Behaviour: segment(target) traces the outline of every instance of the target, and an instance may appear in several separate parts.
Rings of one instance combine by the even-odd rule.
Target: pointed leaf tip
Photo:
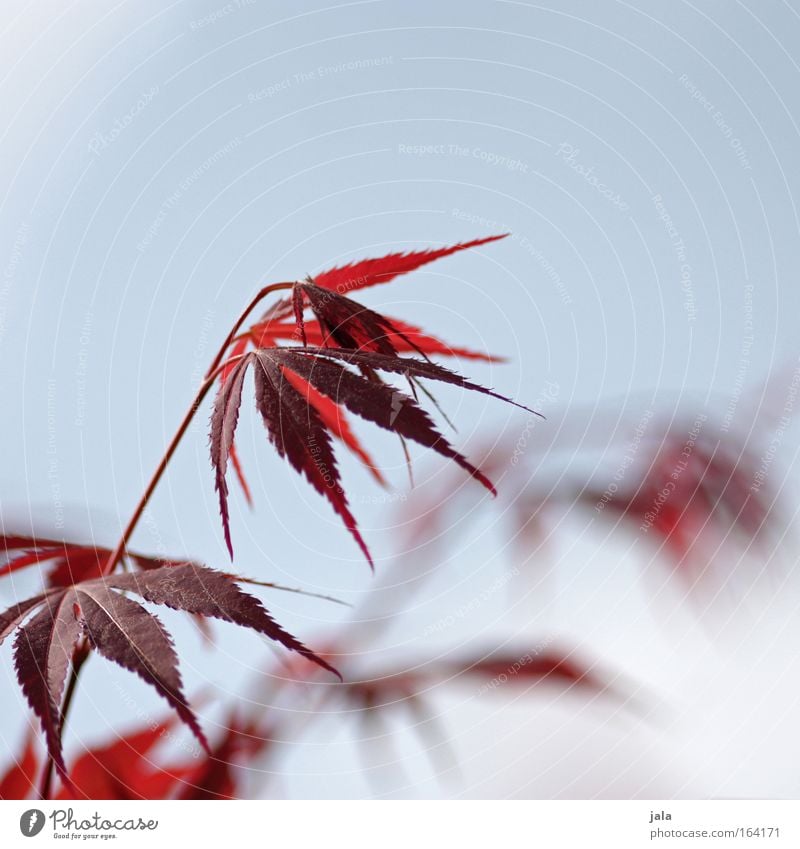
[[[505,238],[510,233],[504,233],[476,239],[437,249],[427,249],[419,251],[393,253],[380,257],[357,261],[321,272],[313,277],[314,283],[320,287],[337,291],[342,294],[378,284],[386,283],[399,276],[406,274],[434,261],[459,252]]]

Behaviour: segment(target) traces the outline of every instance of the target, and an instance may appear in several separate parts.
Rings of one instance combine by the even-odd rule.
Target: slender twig
[[[219,365],[202,383],[191,405],[163,455],[148,485],[136,506],[115,548],[106,562],[102,572],[104,576],[112,573],[123,557],[128,543],[161,478],[194,417],[200,405],[214,384],[219,372],[231,361],[226,361],[224,365]],[[236,357],[232,360],[241,359]]]
[[[116,546],[105,565],[103,575],[110,574],[117,566],[135,529],[161,478],[201,404],[213,385],[220,370],[232,360],[222,363],[226,353],[241,326],[255,307],[268,295],[276,291],[292,288],[293,283],[285,282],[269,285],[261,290],[251,301],[234,324],[215,357],[193,401],[160,461],[148,485],[138,503]]]
[[[283,282],[281,283],[271,284],[261,290],[253,299],[240,316],[236,323],[233,326],[209,369],[208,374],[216,370],[223,358],[225,353],[236,336],[240,328],[254,308],[266,297],[273,292],[289,289],[294,286],[294,282]]]

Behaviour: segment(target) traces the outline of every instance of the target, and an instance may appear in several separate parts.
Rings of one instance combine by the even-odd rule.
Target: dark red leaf
[[[315,408],[323,423],[333,435],[344,443],[362,462],[381,486],[386,486],[386,481],[371,457],[350,427],[344,411],[331,399],[319,392],[305,380],[295,373],[288,371],[286,377],[295,389]]]
[[[376,371],[404,374],[411,382],[424,378],[446,383],[494,397],[529,411],[533,411],[432,362],[376,352],[331,348],[287,347],[260,349],[244,356],[230,373],[218,396],[212,417],[211,452],[226,540],[230,543],[225,473],[238,415],[242,382],[248,367],[254,363],[256,404],[271,440],[280,454],[330,502],[372,564],[371,558],[347,503],[331,442],[331,432],[336,433],[331,412],[336,407],[344,407],[364,419],[433,450],[454,461],[495,494],[494,487],[486,476],[451,446],[437,430],[427,413],[409,396],[384,384],[377,376]],[[333,403],[324,417],[308,391],[302,389],[306,383]],[[347,369],[342,363],[359,368],[361,376]],[[299,392],[297,378],[301,380]]]
[[[301,338],[305,341],[305,333],[302,321],[303,297],[307,300],[324,335],[323,345],[358,350],[375,351],[383,354],[396,356],[397,351],[391,341],[391,337],[399,337],[413,348],[413,343],[387,318],[349,298],[308,283],[296,283],[293,292],[293,303],[296,315],[300,315],[298,327],[301,331]]]
[[[496,398],[538,416],[542,417],[540,413],[480,385],[470,382],[455,372],[430,361],[407,357],[388,356],[379,353],[323,348],[295,348],[278,349],[288,353],[309,356],[315,363],[319,363],[321,358],[335,359],[359,367],[400,374],[419,379],[429,379],[454,385],[467,390],[474,391]]]
[[[18,631],[14,646],[14,657],[18,680],[25,696],[33,711],[40,719],[49,752],[60,775],[66,775],[61,745],[61,729],[62,725],[61,702],[75,646],[82,631],[82,625],[74,613],[75,593],[67,592],[45,597],[43,609]]]
[[[418,388],[436,402],[419,380],[423,378],[444,382],[515,403],[427,360],[427,351],[411,338],[415,336],[434,353],[461,353],[478,359],[481,355],[462,349],[450,351],[445,344],[408,324],[397,323],[345,296],[343,292],[383,282],[446,255],[503,237],[496,236],[442,249],[394,255],[333,270],[292,285],[292,296],[275,304],[251,330],[235,340],[236,365],[229,359],[222,371],[222,379],[211,420],[211,458],[226,543],[232,556],[226,473],[238,420],[243,380],[250,365],[255,367],[256,404],[273,445],[284,458],[332,504],[372,566],[372,560],[346,500],[330,436],[340,438],[376,471],[373,463],[346,425],[342,425],[341,406],[399,435],[407,457],[406,438],[431,448],[460,465],[494,493],[492,482],[446,441],[417,403]],[[383,384],[376,371],[400,373],[408,379],[414,399]],[[301,348],[259,347],[251,354],[244,353],[249,341],[275,343],[280,332],[304,343]],[[289,360],[289,350],[319,359],[316,376],[303,358]],[[425,360],[398,357],[398,347],[418,352]],[[361,380],[332,360],[338,359],[357,369],[365,379]],[[305,323],[304,312],[308,305],[317,321]],[[322,343],[322,347],[308,347],[309,335]],[[284,321],[293,314],[295,325],[290,332]],[[240,480],[244,480],[235,461]]]
[[[40,605],[48,595],[42,594],[19,603],[0,614],[0,644],[10,635],[32,610]]]
[[[371,381],[348,370],[339,364],[322,358],[312,359],[289,349],[282,349],[277,355],[286,365],[299,373],[320,391],[347,407],[353,413],[383,428],[431,449],[443,456],[454,461],[485,486],[493,494],[497,494],[493,484],[437,431],[431,419],[412,397],[382,383]]]
[[[233,444],[241,400],[242,386],[250,360],[248,356],[238,362],[225,379],[217,396],[211,420],[211,458],[215,473],[215,487],[218,492],[225,539],[231,558],[233,553],[229,522],[229,514],[227,502],[228,490],[226,479],[227,464]]]
[[[204,747],[209,748],[206,739],[183,693],[183,687],[178,665],[178,657],[171,638],[158,619],[138,603],[96,582],[76,589],[86,633],[95,649],[103,656],[137,675],[156,689],[167,701]]]
[[[193,614],[226,620],[263,634],[337,675],[333,667],[277,625],[257,599],[241,591],[231,576],[191,563],[183,563],[88,581],[26,600],[0,615],[0,634],[3,638],[20,625],[14,645],[16,674],[29,704],[41,722],[50,755],[61,776],[66,779],[61,743],[61,705],[67,675],[77,642],[84,634],[101,655],[138,675],[164,697],[205,748],[207,744],[195,716],[186,703],[172,639],[155,616],[117,590],[133,592],[149,601]],[[32,612],[31,621],[21,625]]]
[[[269,349],[254,353],[256,403],[271,440],[281,456],[286,458],[298,473],[303,474],[319,493],[326,497],[343,521],[369,562],[373,566],[371,555],[358,529],[356,521],[349,509],[346,496],[340,482],[340,476],[329,433],[318,413],[289,382]]]
[[[389,281],[400,275],[410,272],[426,264],[454,253],[504,238],[507,234],[501,234],[443,248],[406,253],[394,253],[383,257],[367,259],[323,272],[306,281],[316,287],[342,296],[362,288]],[[303,335],[302,305],[298,304],[296,290],[291,298],[282,300],[271,307],[257,324],[250,328],[258,348],[274,344],[274,339],[258,341],[257,336],[271,326],[286,319],[294,313],[297,326],[290,338],[302,341]],[[411,342],[411,348],[416,350]],[[330,344],[329,340],[323,344]]]
[[[338,672],[324,660],[305,646],[274,621],[258,599],[242,591],[231,576],[193,563],[187,563],[146,572],[114,575],[105,580],[108,586],[123,590],[133,591],[148,601],[202,616],[215,618],[255,630],[340,677]]]
[[[432,356],[447,356],[496,363],[506,362],[504,358],[467,348],[452,345],[426,332],[414,325],[396,318],[389,318],[390,326],[400,331],[400,334],[387,330],[387,338],[398,353],[422,353]],[[299,336],[296,324],[280,322],[264,322],[251,327],[250,334],[255,347],[272,347],[282,341],[298,341]],[[326,339],[317,321],[304,321],[305,345],[322,347]]]
[[[220,375],[220,389],[227,379],[228,376],[235,367],[240,357],[246,352],[249,340],[246,336],[236,340],[230,349],[228,355],[228,360]],[[246,479],[235,447],[235,443],[232,442],[230,448],[230,459],[233,465],[234,471],[248,505],[252,506],[253,501],[251,491]]]

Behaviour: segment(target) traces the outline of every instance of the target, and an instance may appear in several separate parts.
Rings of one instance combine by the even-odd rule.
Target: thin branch
[[[292,288],[293,283],[286,282],[270,285],[262,289],[251,301],[234,324],[209,368],[208,372],[185,416],[168,446],[124,530],[116,546],[105,565],[103,575],[111,574],[118,564],[135,529],[167,467],[201,404],[213,385],[220,371],[236,357],[223,362],[226,353],[238,331],[249,315],[263,298],[276,291]]]

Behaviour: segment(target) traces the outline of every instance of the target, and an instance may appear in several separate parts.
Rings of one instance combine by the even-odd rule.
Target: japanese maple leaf
[[[342,295],[376,285],[389,282],[397,277],[411,272],[425,265],[450,255],[502,239],[510,234],[506,233],[477,239],[439,248],[404,253],[400,252],[357,261],[308,276],[308,282],[318,287]],[[273,305],[263,316],[260,323],[281,320],[291,315],[294,307],[293,298],[282,300]]]
[[[444,356],[495,363],[505,362],[505,358],[464,347],[451,345],[408,322],[392,317],[387,319],[390,328],[386,332],[386,336],[398,353],[416,353],[421,352],[428,356]],[[253,325],[248,332],[248,338],[252,340],[255,347],[272,347],[281,342],[298,342],[299,335],[296,324],[288,322],[267,322]],[[307,345],[322,346],[327,338],[316,320],[305,320],[304,326]],[[246,346],[237,351],[243,352]],[[231,356],[236,355],[232,349]]]
[[[0,615],[0,642],[18,628],[13,650],[17,677],[29,704],[41,722],[49,752],[61,776],[66,777],[61,744],[62,713],[61,706],[67,676],[76,646],[84,636],[99,654],[134,673],[155,688],[207,749],[206,739],[184,695],[177,657],[171,637],[156,616],[124,593],[134,593],[149,602],[251,628],[338,675],[332,667],[279,626],[266,611],[259,600],[241,591],[231,576],[191,563],[132,573],[114,575],[44,592],[20,603]]]
[[[256,350],[243,355],[229,374],[218,395],[211,421],[211,460],[214,468],[225,539],[232,557],[226,472],[237,425],[243,385],[247,370],[253,368],[256,403],[271,441],[281,455],[330,502],[371,564],[372,559],[351,512],[343,489],[331,439],[331,428],[309,396],[296,388],[297,377],[339,406],[370,422],[435,451],[459,465],[494,494],[495,490],[490,480],[447,441],[414,398],[386,384],[375,375],[378,371],[399,374],[411,379],[430,379],[485,394],[528,409],[451,371],[429,361],[375,352],[336,348],[287,347]],[[359,369],[359,373],[350,370],[347,365]]]
[[[354,291],[389,281],[415,270],[427,264],[455,253],[505,238],[509,234],[499,234],[440,248],[404,253],[394,253],[380,257],[361,260],[308,277],[305,284],[341,296]],[[257,347],[271,347],[278,338],[301,339],[300,329],[284,323],[295,314],[295,319],[302,302],[295,287],[291,298],[283,299],[272,305],[247,332],[237,339],[229,352],[230,356],[243,353],[249,341]],[[490,358],[485,354],[453,347],[411,325],[392,319],[384,319],[395,328],[390,334],[411,339],[411,349],[430,354],[447,354],[479,359]],[[398,350],[402,350],[402,345],[410,343],[399,341]],[[309,337],[308,342],[316,341]]]
[[[293,287],[293,308],[298,332],[304,346],[308,345],[303,314],[306,302],[312,311],[322,332],[322,345],[349,349],[373,351],[390,355],[397,355],[398,351],[393,342],[392,337],[400,339],[419,353],[423,353],[390,319],[347,297],[320,287],[310,282],[297,283]]]
[[[371,456],[362,445],[351,428],[343,410],[331,399],[321,393],[295,373],[286,370],[286,377],[295,389],[303,395],[309,403],[313,406],[332,436],[338,439],[358,458],[371,474],[378,484],[386,486],[387,482]],[[235,462],[235,456],[232,452],[231,460]]]
[[[365,348],[386,353],[415,353],[425,356],[452,356],[492,362],[501,360],[488,354],[449,344],[409,323],[385,317],[343,297],[347,293],[389,281],[446,256],[504,238],[507,233],[477,239],[446,247],[405,253],[393,253],[382,257],[366,259],[321,272],[294,287],[292,297],[277,302],[243,334],[235,339],[227,354],[228,363],[221,373],[220,386],[224,384],[237,360],[251,345],[255,348],[270,348],[287,341],[318,346],[340,344],[337,337],[345,342],[344,347],[353,347],[353,333],[360,337]],[[339,431],[332,429],[331,433],[359,457],[382,484],[382,477],[366,451],[347,425],[346,418],[340,410],[337,419],[343,423]],[[251,494],[236,452],[235,443],[230,444],[229,457],[248,504],[252,503]],[[322,312],[321,318],[306,323],[303,318],[306,300],[314,312]],[[342,322],[348,312],[356,316]]]
[[[313,276],[314,283],[318,286],[341,293],[353,291],[378,284],[386,283],[399,276],[410,272],[422,266],[455,253],[505,238],[507,233],[477,239],[442,248],[402,253],[393,253],[381,257],[362,260],[321,272]]]
[[[101,576],[111,553],[111,549],[70,541],[11,534],[0,536],[0,555],[4,556],[6,561],[0,568],[0,578],[32,565],[49,568],[45,580],[48,587],[65,587],[84,580]],[[128,551],[125,556],[128,564],[140,569],[153,569],[165,564],[157,558]]]

